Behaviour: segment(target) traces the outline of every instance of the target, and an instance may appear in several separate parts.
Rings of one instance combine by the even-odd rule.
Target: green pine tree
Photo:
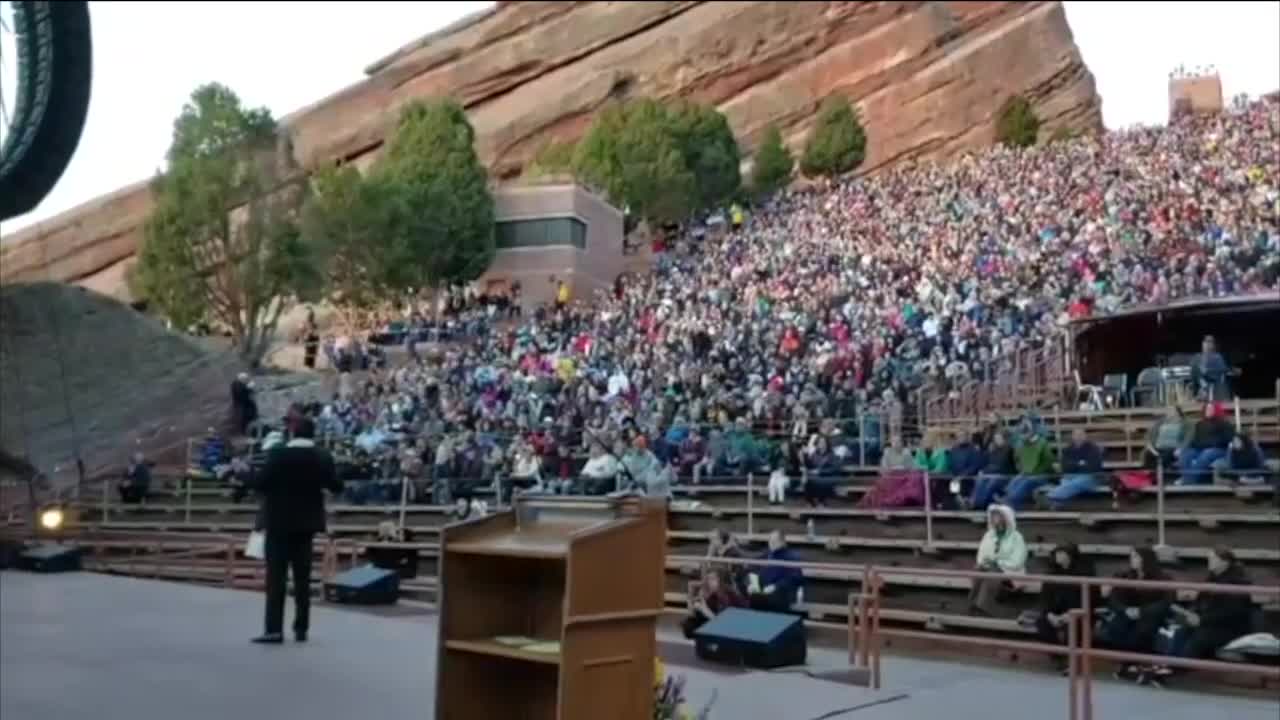
[[[208,321],[226,329],[244,363],[253,367],[261,361],[289,297],[304,294],[318,282],[313,259],[301,239],[296,217],[302,200],[302,174],[293,164],[291,148],[267,109],[247,109],[231,89],[217,83],[197,87],[175,122],[166,171],[153,182],[155,206],[144,227],[144,239],[129,283],[143,298],[181,328]]]
[[[1011,147],[1031,147],[1037,142],[1041,122],[1029,101],[1020,95],[1015,95],[1007,101],[1000,112],[997,125],[997,137],[1000,142]]]
[[[794,158],[783,142],[779,129],[771,124],[766,129],[760,145],[755,154],[751,177],[751,190],[758,195],[766,195],[783,187],[789,182],[794,166]]]
[[[808,176],[833,176],[845,173],[859,166],[865,157],[866,136],[858,113],[844,96],[832,95],[824,101],[815,121],[815,126],[800,160],[801,171]]]

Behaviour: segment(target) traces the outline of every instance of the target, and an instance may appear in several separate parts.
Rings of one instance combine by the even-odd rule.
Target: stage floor
[[[84,573],[46,575],[0,572],[0,717],[4,720],[98,720],[105,717],[138,720],[214,720],[268,718],[275,720],[327,720],[370,715],[427,720],[432,717],[435,653],[435,616],[392,617],[319,605],[313,608],[313,638],[307,646],[255,647],[246,641],[260,630],[262,602],[259,594]],[[838,719],[898,720],[1062,718],[1066,715],[1066,680],[1055,676],[957,664],[885,657],[885,689],[876,692],[813,679],[797,673],[725,672],[703,667],[671,668],[686,675],[692,698],[698,701],[717,694],[712,720],[795,720]],[[1274,702],[1146,689],[1099,680],[1095,685],[1096,719],[1195,720],[1217,716],[1240,720],[1275,720],[1280,714],[1280,699]],[[810,660],[815,669],[839,667],[840,652],[812,650]]]

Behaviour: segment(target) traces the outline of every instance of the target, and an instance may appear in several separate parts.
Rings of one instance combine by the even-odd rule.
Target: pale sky
[[[248,106],[266,105],[279,118],[363,78],[363,68],[403,45],[491,3],[479,2],[112,2],[90,3],[94,50],[94,73],[91,106],[84,135],[66,173],[47,199],[33,212],[5,223],[5,234],[54,215],[107,192],[154,175],[169,145],[173,118],[198,84],[216,80],[231,87]],[[1163,122],[1167,112],[1167,73],[1179,64],[1217,66],[1227,100],[1240,91],[1255,95],[1280,88],[1280,2],[1262,2],[1172,2],[1146,5],[1133,2],[1066,2],[1068,18],[1077,43],[1097,82],[1107,127]]]

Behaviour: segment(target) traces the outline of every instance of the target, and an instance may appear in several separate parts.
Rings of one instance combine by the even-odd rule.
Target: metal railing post
[[[321,579],[327,581],[332,577],[332,558],[333,544],[331,536],[326,535],[323,540],[323,545],[320,575]]]
[[[400,500],[399,515],[398,525],[402,539],[404,536],[403,531],[404,531],[407,509],[408,479],[402,473],[401,484],[402,488]]]
[[[863,598],[859,605],[860,612],[859,619],[860,632],[859,637],[859,659],[858,666],[865,669],[870,667],[870,616],[871,566],[864,566],[862,582],[862,592]]]
[[[1067,638],[1069,691],[1068,720],[1079,720],[1078,704],[1079,700],[1079,653],[1078,649],[1079,639],[1079,625],[1082,621],[1081,614],[1075,611],[1070,611],[1068,618]]]
[[[1165,478],[1164,463],[1157,458],[1157,546],[1161,548],[1166,547],[1165,516]]]
[[[880,629],[881,579],[877,570],[873,568],[871,574],[873,588],[871,605],[872,611],[870,637],[872,658],[871,673],[871,688],[878,691],[881,687],[881,646]]]
[[[925,549],[931,549],[933,546],[933,529],[932,506],[933,502],[932,498],[931,479],[929,471],[927,469],[923,471],[925,524],[926,528]]]
[[[109,522],[110,493],[111,489],[111,481],[109,477],[104,477],[102,484],[101,515],[101,521],[104,525]]]
[[[859,449],[859,467],[866,467],[866,436],[865,438],[866,429],[864,419],[864,411],[860,406],[857,417],[858,427]]]
[[[226,546],[225,567],[225,572],[224,583],[226,587],[233,587],[234,583],[234,576],[235,542],[229,539]]]
[[[188,472],[184,474],[186,492],[185,493],[184,522],[189,525],[191,521],[192,499],[192,490],[193,478],[191,473]]]
[[[1082,617],[1086,619],[1082,621],[1080,642],[1081,646],[1080,669],[1080,679],[1082,694],[1080,708],[1083,720],[1092,720],[1093,711],[1092,692],[1092,658],[1090,652],[1092,648],[1092,620],[1093,615],[1092,598],[1092,586],[1081,583],[1082,599]]]
[[[754,498],[753,473],[748,472],[747,477],[747,533],[749,537],[754,534]]]
[[[853,667],[857,667],[858,648],[859,642],[858,636],[859,620],[862,614],[865,601],[865,593],[858,593],[856,604],[854,594],[850,593],[848,597],[847,617],[846,619],[848,635],[848,664]]]

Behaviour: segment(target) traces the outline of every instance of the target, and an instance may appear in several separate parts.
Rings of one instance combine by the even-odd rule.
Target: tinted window
[[[586,240],[586,225],[576,218],[542,218],[537,219],[505,221],[497,223],[497,248],[507,248],[570,245],[585,250]]]

